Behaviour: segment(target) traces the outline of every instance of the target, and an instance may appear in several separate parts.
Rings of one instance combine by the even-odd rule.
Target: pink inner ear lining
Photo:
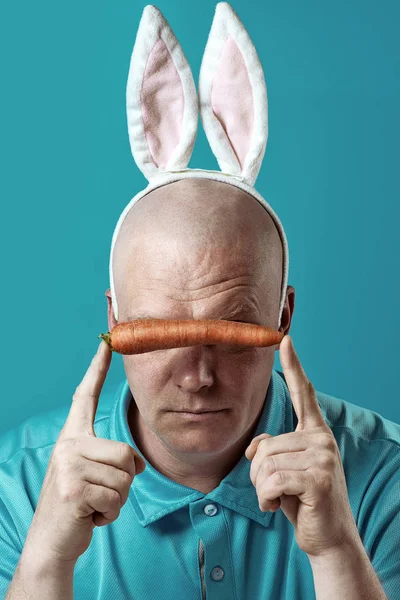
[[[211,95],[211,105],[212,109],[225,131],[242,169],[250,146],[254,120],[253,92],[249,78],[247,68],[240,50],[233,38],[229,36],[225,42],[216,73],[213,81]]]
[[[182,82],[166,45],[162,39],[158,39],[149,55],[143,78],[141,93],[141,106],[144,131],[152,158],[157,167],[165,168],[180,139],[184,108],[184,99]]]

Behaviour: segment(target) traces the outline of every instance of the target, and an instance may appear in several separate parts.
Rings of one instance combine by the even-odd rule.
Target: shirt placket
[[[199,562],[201,578],[202,590],[202,600],[206,600],[206,594],[204,576],[204,547],[202,543],[202,540],[200,538],[199,543]]]

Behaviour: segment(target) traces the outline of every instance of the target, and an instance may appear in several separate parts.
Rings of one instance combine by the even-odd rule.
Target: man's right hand
[[[106,525],[117,519],[121,508],[126,502],[133,479],[145,469],[146,464],[133,447],[125,443],[96,437],[93,427],[100,394],[110,365],[112,352],[103,339],[83,379],[73,395],[71,407],[66,421],[58,437],[50,458],[38,503],[25,544],[29,544],[30,550],[34,549],[47,559],[60,564],[74,564],[80,556],[87,550],[92,538],[94,526]]]

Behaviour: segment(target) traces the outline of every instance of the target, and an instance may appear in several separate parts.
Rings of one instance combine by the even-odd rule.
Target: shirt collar
[[[206,498],[249,518],[266,527],[269,526],[273,513],[260,511],[256,490],[250,479],[250,469],[251,463],[244,454],[228,475],[220,483],[216,488],[207,494],[198,491],[171,480],[156,470],[145,458],[137,447],[133,438],[128,424],[127,415],[132,396],[127,379],[118,386],[116,399],[113,403],[110,416],[110,438],[131,445],[146,462],[146,469],[133,482],[130,489],[129,499],[136,513],[138,520],[144,527],[198,499]],[[292,431],[297,424],[297,420],[286,383],[282,373],[273,369],[262,411],[253,437],[265,432],[273,436]]]

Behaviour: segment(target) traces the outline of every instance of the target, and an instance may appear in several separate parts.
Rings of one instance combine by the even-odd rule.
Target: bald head
[[[261,314],[263,305],[275,306],[277,321],[282,280],[283,251],[280,236],[272,217],[250,194],[230,184],[202,178],[188,178],[157,188],[139,200],[132,208],[124,220],[114,247],[113,262],[113,275],[118,308],[118,322],[124,321],[139,306],[151,304],[154,311],[174,312],[184,318],[212,318],[203,313],[202,299],[213,298],[217,301],[219,295],[231,288],[250,293]]]

